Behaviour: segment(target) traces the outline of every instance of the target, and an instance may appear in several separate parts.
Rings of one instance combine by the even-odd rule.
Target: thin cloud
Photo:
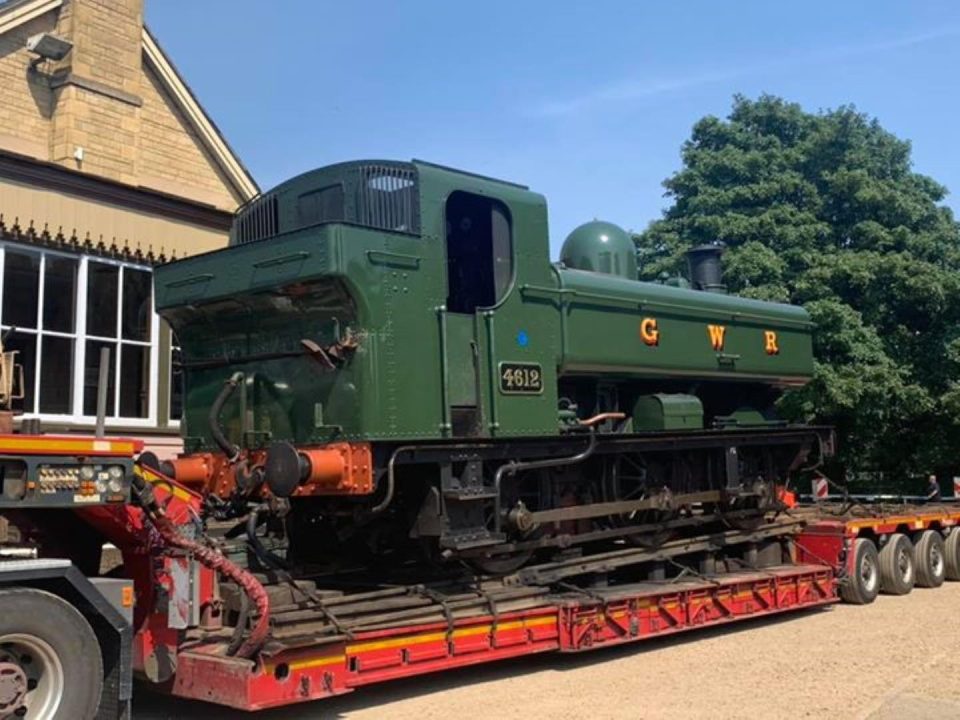
[[[556,117],[585,112],[601,105],[639,100],[687,89],[731,80],[770,71],[848,59],[920,45],[930,42],[960,35],[960,27],[947,27],[939,30],[871,43],[848,46],[734,67],[723,70],[708,71],[675,77],[622,81],[572,98],[548,101],[533,109],[530,114],[536,117]]]

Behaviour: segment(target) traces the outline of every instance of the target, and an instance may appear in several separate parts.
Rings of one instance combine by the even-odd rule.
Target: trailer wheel
[[[901,533],[891,534],[879,554],[881,577],[881,591],[886,594],[899,595],[907,594],[913,589],[915,582],[915,563],[914,548],[908,537]]]
[[[916,577],[916,583],[918,587],[935,588],[941,586],[945,578],[944,542],[940,533],[931,529],[920,532],[915,545]]]
[[[846,602],[854,604],[869,604],[875,600],[880,590],[880,579],[879,556],[875,544],[871,540],[863,538],[857,538],[854,543],[852,571],[841,586],[840,591],[842,599]]]
[[[956,581],[960,580],[960,527],[954,527],[947,536],[944,544],[945,572],[946,578],[952,581]]]
[[[96,637],[88,622],[74,607],[56,595],[36,589],[17,588],[0,591],[0,717],[22,717],[49,720],[93,719],[98,707],[103,683],[102,657]]]

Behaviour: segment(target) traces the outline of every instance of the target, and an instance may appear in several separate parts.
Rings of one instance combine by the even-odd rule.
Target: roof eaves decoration
[[[175,251],[169,258],[163,248],[156,252],[151,245],[145,252],[139,245],[133,249],[126,240],[118,242],[118,238],[91,237],[89,233],[82,237],[75,230],[66,233],[62,227],[52,232],[46,224],[42,229],[37,229],[31,220],[26,227],[22,226],[18,218],[14,218],[12,222],[0,212],[0,241],[32,245],[58,251],[97,256],[144,266],[153,266],[177,259]]]
[[[5,33],[45,13],[58,8],[62,5],[63,0],[15,0],[4,4],[0,4],[0,36]]]

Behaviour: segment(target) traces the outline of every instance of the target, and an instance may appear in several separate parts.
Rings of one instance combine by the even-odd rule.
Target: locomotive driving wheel
[[[501,498],[502,515],[500,524],[501,530],[507,531],[509,540],[523,542],[540,536],[540,528],[522,521],[528,514],[528,505],[537,508],[540,502],[540,490],[544,474],[537,472],[523,473],[511,479],[503,488]],[[464,562],[481,574],[499,576],[512,574],[529,562],[535,554],[535,550],[499,550],[492,548],[488,553],[470,557]],[[495,515],[495,506],[489,506],[484,514],[486,527],[492,531],[496,528]]]
[[[745,532],[752,532],[765,522],[768,513],[777,509],[778,506],[774,484],[758,479],[747,486],[747,493],[730,497],[717,507],[717,513],[721,520],[731,528]]]
[[[604,499],[610,502],[653,499],[657,501],[656,507],[625,514],[608,516],[607,520],[614,528],[628,528],[634,525],[649,527],[653,525],[656,529],[625,535],[626,541],[636,546],[648,548],[657,548],[675,535],[674,530],[668,524],[678,516],[678,510],[674,505],[671,491],[666,486],[656,487],[649,479],[648,467],[641,459],[628,456],[618,456],[610,463],[604,487]]]
[[[517,571],[533,558],[534,551],[519,551],[493,552],[489,554],[471,558],[467,561],[470,566],[482,574],[496,576],[508,575]]]

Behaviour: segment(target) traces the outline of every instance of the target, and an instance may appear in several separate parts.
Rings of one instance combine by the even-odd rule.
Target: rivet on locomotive
[[[523,186],[422,162],[359,161],[324,167],[287,181],[238,210],[229,247],[157,268],[155,301],[183,348],[185,453],[161,468],[208,496],[207,510],[218,518],[249,516],[266,525],[284,562],[309,565],[335,560],[407,559],[424,551],[434,559],[466,560],[485,572],[502,573],[574,544],[657,543],[679,532],[756,523],[780,506],[779,491],[798,473],[814,467],[832,452],[832,436],[826,428],[787,424],[776,416],[775,402],[786,388],[803,385],[812,374],[811,322],[802,308],[730,296],[722,285],[719,247],[705,244],[689,252],[689,278],[639,282],[633,238],[614,224],[596,221],[580,226],[567,237],[557,264],[549,261],[546,201]]]

